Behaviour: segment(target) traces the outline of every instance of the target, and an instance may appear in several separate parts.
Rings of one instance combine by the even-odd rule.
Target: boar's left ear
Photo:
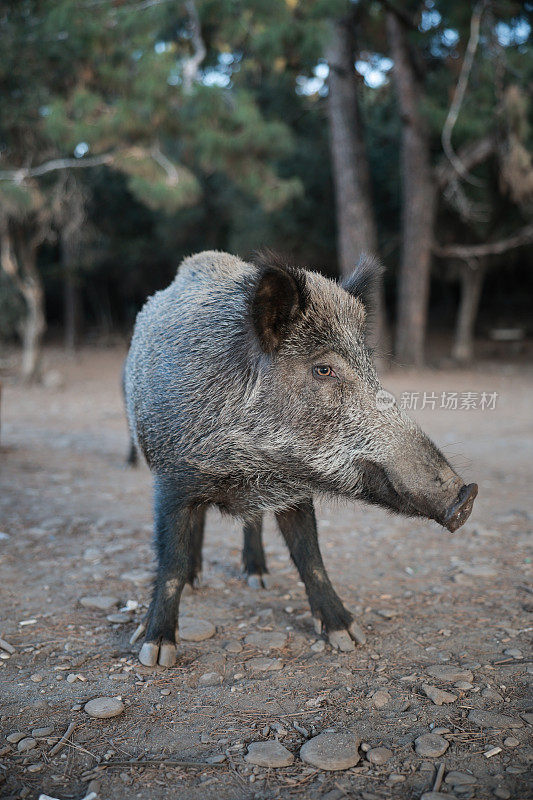
[[[251,317],[254,328],[264,351],[272,354],[279,349],[291,326],[305,310],[309,301],[309,292],[304,271],[298,268],[286,264],[278,257],[268,252],[259,254],[254,258],[254,262],[260,269],[253,291],[251,302]]]
[[[384,267],[378,259],[371,255],[363,254],[360,259],[358,264],[352,274],[342,281],[341,286],[353,296],[361,300],[367,309],[372,310],[374,306],[376,293],[383,275]]]

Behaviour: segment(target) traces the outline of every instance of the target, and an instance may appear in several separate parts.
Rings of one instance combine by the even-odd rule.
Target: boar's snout
[[[442,525],[447,528],[450,532],[454,532],[463,525],[470,515],[474,501],[478,493],[478,487],[476,483],[462,486],[456,499],[446,512],[442,521]]]

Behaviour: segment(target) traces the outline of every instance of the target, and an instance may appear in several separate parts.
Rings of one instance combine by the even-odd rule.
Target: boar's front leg
[[[166,667],[172,666],[176,659],[176,637],[178,625],[179,604],[182,591],[186,582],[192,579],[197,565],[194,549],[195,540],[199,527],[203,527],[202,509],[191,507],[179,490],[174,480],[156,477],[154,511],[155,541],[158,559],[158,569],[151,601],[146,620],[146,630],[145,639],[139,654],[139,659],[145,666],[153,666],[157,663]]]
[[[333,588],[326,571],[319,548],[316,521],[312,500],[310,499],[282,512],[278,512],[276,516],[280,530],[287,544],[292,558],[305,585],[311,609],[318,632],[324,630],[331,645],[342,651],[354,650],[354,640],[363,645],[366,640],[364,633],[354,620],[353,616],[344,606]]]
[[[243,561],[243,568],[247,578],[248,585],[253,589],[268,588],[268,573],[262,540],[262,515],[259,514],[246,520],[243,527],[243,538],[244,538],[242,555]]]

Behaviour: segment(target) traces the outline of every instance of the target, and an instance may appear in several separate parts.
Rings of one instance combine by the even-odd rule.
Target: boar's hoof
[[[154,666],[158,663],[164,667],[170,667],[174,665],[176,660],[176,648],[175,644],[168,642],[164,642],[159,645],[153,642],[145,642],[142,646],[139,655],[140,662],[145,666]]]
[[[255,590],[263,588],[268,589],[271,587],[270,576],[263,574],[249,574],[247,577],[247,582],[249,587]]]
[[[331,646],[343,652],[349,652],[355,650],[355,642],[362,645],[366,643],[366,637],[360,626],[354,620],[347,629],[336,630],[327,633],[328,640]],[[316,623],[321,621],[315,620],[315,630],[316,628]]]

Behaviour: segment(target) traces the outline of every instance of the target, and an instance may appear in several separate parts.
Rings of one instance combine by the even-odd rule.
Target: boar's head
[[[264,455],[283,472],[309,484],[310,489],[352,499],[362,499],[403,514],[432,518],[453,532],[468,518],[477,492],[476,484],[465,485],[439,450],[381,387],[365,337],[368,306],[381,272],[380,264],[371,258],[363,258],[351,277],[340,285],[318,274],[286,265],[270,255],[259,258],[257,278],[250,289],[249,305],[252,334],[258,347],[261,377],[255,408],[262,416],[258,445]]]

